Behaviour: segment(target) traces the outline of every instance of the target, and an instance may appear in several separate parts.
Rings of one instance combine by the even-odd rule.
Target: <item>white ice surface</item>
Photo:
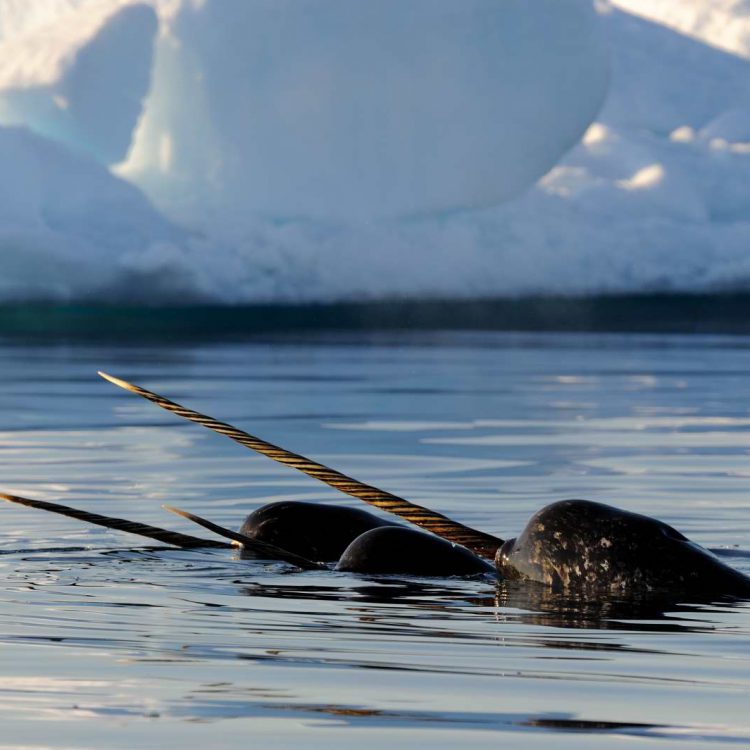
[[[745,57],[750,57],[750,0],[612,0],[614,4],[622,9],[655,21],[714,46]]]
[[[173,226],[156,211],[136,188],[112,175],[102,166],[89,157],[76,155],[61,145],[20,128],[0,128],[0,215],[0,256],[3,262],[0,277],[0,299],[14,301],[38,298],[61,300],[107,299],[110,294],[120,297],[124,288],[131,288],[129,294],[144,302],[151,302],[153,293],[163,299],[177,299],[187,286],[190,295],[200,291],[200,280],[191,277],[182,282],[187,270],[158,273],[166,260],[181,252],[189,252],[190,240],[186,232]],[[146,285],[141,289],[143,273],[148,276]]]
[[[69,138],[59,145],[18,130],[0,128],[0,298],[116,299],[144,301],[206,299],[227,302],[325,300],[389,297],[476,296],[657,290],[737,289],[750,287],[750,24],[747,0],[616,0],[637,15],[599,3],[598,30],[589,32],[592,56],[600,43],[610,51],[611,72],[605,104],[582,140],[528,191],[511,168],[507,184],[503,159],[487,150],[497,124],[527,92],[501,87],[499,102],[474,106],[460,91],[451,143],[460,151],[460,123],[472,138],[464,159],[488,155],[473,186],[469,167],[457,185],[443,176],[456,154],[439,154],[422,169],[412,157],[434,151],[432,128],[415,124],[441,80],[433,81],[406,128],[399,118],[383,129],[352,128],[352,113],[328,103],[337,116],[331,127],[343,135],[327,144],[339,187],[351,183],[330,219],[298,218],[305,195],[291,174],[314,173],[314,160],[296,150],[292,130],[273,133],[271,113],[263,113],[265,134],[293,153],[245,144],[247,112],[267,100],[276,112],[305,105],[304,97],[282,98],[276,73],[256,70],[254,84],[267,84],[248,104],[248,78],[232,75],[248,61],[276,60],[276,44],[264,55],[237,46],[245,37],[236,26],[227,30],[218,16],[199,34],[213,3],[155,2],[161,24],[151,88],[130,157],[119,173],[147,188],[158,212],[138,189],[72,149]],[[3,45],[35,38],[55,18],[86,11],[88,0],[49,0],[47,17],[17,0],[0,0],[0,71]],[[373,182],[357,182],[351,158],[359,142],[352,132],[382,136],[380,158],[361,162],[374,173]],[[488,202],[491,172],[500,173],[495,189],[516,185],[504,204],[480,210],[469,207]],[[29,91],[53,85],[72,67],[60,47],[58,72],[45,78],[39,65]],[[110,75],[134,92],[126,48],[108,58],[120,62]],[[552,151],[526,163],[522,137],[514,155],[526,170],[539,170]],[[297,28],[278,10],[271,14],[281,36]],[[430,39],[456,38],[456,22],[432,30]],[[557,107],[584,105],[568,92],[562,99],[543,97]],[[378,51],[353,44],[349,52],[377,62]],[[548,75],[549,60],[523,68],[530,75]],[[366,218],[368,205],[374,215],[412,212],[408,218]],[[243,166],[251,155],[260,166],[248,173]],[[375,67],[396,76],[389,59]],[[397,90],[401,109],[409,110],[409,99]],[[440,205],[456,207],[431,214],[426,207]],[[570,4],[571,20],[582,11],[582,4]],[[329,195],[334,180],[313,197]],[[422,38],[422,51],[429,60],[430,45]],[[283,10],[283,3],[256,3]],[[123,5],[112,0],[110,16]],[[27,124],[41,132],[33,115]],[[410,132],[414,150],[402,138]],[[485,117],[497,105],[497,118]],[[372,96],[385,97],[385,86]]]

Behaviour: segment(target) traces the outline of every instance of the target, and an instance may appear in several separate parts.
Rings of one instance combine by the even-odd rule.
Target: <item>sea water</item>
[[[426,743],[433,747],[713,747],[750,744],[750,605],[730,600],[654,603],[569,600],[530,586],[498,584],[489,579],[426,579],[298,571],[282,563],[240,560],[232,551],[167,549],[133,536],[4,503],[0,547],[0,748],[69,748],[298,746],[364,748]],[[424,333],[267,337],[238,343],[30,345],[7,339],[0,347],[0,489],[201,535],[209,535],[159,507],[168,502],[237,529],[249,510],[273,500],[314,500],[362,507],[360,503],[97,379],[100,368],[502,538],[515,537],[535,510],[554,500],[581,496],[657,516],[750,574],[750,338],[730,337]]]

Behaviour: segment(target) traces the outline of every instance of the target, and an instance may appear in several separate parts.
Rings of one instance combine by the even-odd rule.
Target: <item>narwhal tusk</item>
[[[167,410],[225,436],[280,463],[288,465],[336,489],[390,513],[394,514],[441,537],[464,546],[481,556],[493,559],[498,548],[503,544],[503,540],[459,523],[439,513],[354,479],[324,465],[251,435],[233,426],[187,408],[145,389],[100,371],[99,376],[124,389],[139,395]]]
[[[226,538],[231,539],[251,551],[267,559],[284,561],[306,570],[315,569],[329,569],[321,563],[314,562],[269,543],[249,537],[221,526],[201,517],[183,510],[166,505],[162,505],[164,509],[189,520]]]
[[[1,500],[55,513],[109,528],[134,534],[156,540],[160,542],[184,548],[227,548],[233,545],[213,540],[207,540],[124,519],[106,516],[73,508],[65,505],[8,494],[0,493]]]

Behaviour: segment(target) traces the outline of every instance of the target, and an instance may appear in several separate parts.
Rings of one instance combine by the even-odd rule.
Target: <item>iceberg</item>
[[[0,301],[42,299],[146,303],[198,302],[243,303],[673,291],[741,290],[750,284],[750,0],[596,0],[410,0],[396,5],[395,0],[147,0],[0,0]]]
[[[597,35],[596,16],[587,0],[343,0],[226,0],[201,3],[184,2],[164,20],[149,98],[129,156],[118,172],[139,186],[172,218],[189,224],[202,216],[233,223],[249,214],[276,219],[305,218],[344,221],[421,215],[460,208],[494,205],[520,193],[544,174],[579,138],[599,108],[607,86],[607,54]]]

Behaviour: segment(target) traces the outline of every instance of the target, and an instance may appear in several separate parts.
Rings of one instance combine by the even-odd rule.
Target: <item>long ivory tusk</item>
[[[221,526],[201,517],[183,510],[166,505],[162,505],[164,509],[189,520],[220,535],[233,540],[247,549],[257,553],[271,560],[279,560],[290,563],[304,569],[329,569],[324,564],[314,562],[269,543],[249,537]]]
[[[482,557],[493,559],[498,548],[503,544],[503,540],[459,523],[439,513],[354,479],[326,466],[251,435],[233,426],[187,408],[143,388],[100,371],[99,375],[115,385],[138,395],[177,415],[223,435],[278,462],[288,465],[334,488],[383,510],[396,515],[441,537],[469,548]]]
[[[124,519],[106,516],[73,508],[65,505],[8,494],[0,493],[0,499],[10,502],[74,518],[86,522],[138,535],[183,548],[198,548],[202,547],[217,548],[228,548],[232,545],[214,540],[207,540]]]

